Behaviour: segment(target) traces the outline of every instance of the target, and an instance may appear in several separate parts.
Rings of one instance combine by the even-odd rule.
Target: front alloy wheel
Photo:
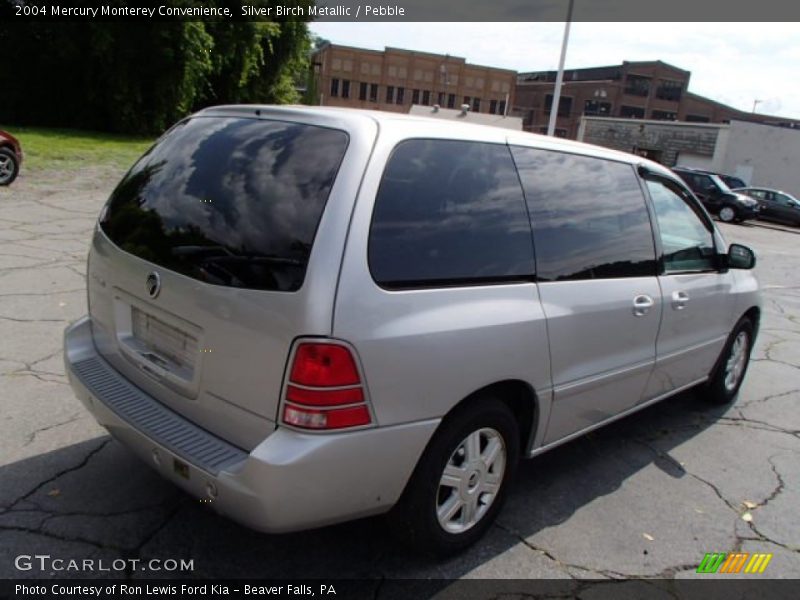
[[[716,404],[726,404],[731,402],[736,396],[742,384],[749,362],[755,330],[753,323],[749,318],[743,317],[737,324],[724,347],[708,385],[709,399]]]
[[[459,445],[450,457],[439,482],[437,497],[437,514],[439,523],[445,531],[457,534],[469,530],[483,518],[497,497],[505,473],[506,459],[505,444],[500,434],[492,428],[483,428],[469,434]]]
[[[734,221],[736,217],[736,212],[733,208],[729,206],[725,206],[719,211],[719,215],[720,219],[724,222],[729,223]]]
[[[733,342],[729,356],[725,366],[725,375],[724,384],[727,391],[731,392],[737,389],[748,361],[749,353],[749,340],[748,333],[742,329],[738,334]]]

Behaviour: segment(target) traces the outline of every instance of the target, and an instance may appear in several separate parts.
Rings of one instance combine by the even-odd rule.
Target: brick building
[[[322,105],[384,110],[407,113],[412,104],[430,106],[437,104],[444,108],[460,108],[462,104],[468,104],[471,111],[501,115],[507,113],[507,108],[514,105],[516,71],[469,64],[463,58],[387,47],[383,52],[326,43],[314,53],[312,59],[318,96],[315,101]]]
[[[799,126],[799,121],[766,115],[745,112],[687,91],[691,73],[661,61],[641,62],[625,62],[621,65],[565,70],[558,110],[556,135],[576,139],[581,116],[614,117],[666,121],[681,121],[701,123],[727,123],[734,119],[775,125]],[[517,77],[516,91],[512,114],[522,118],[525,130],[540,133],[547,131],[557,71],[519,73]]]

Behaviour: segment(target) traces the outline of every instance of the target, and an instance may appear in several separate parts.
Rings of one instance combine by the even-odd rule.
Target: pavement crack
[[[40,428],[35,430],[29,434],[26,440],[21,446],[24,447],[29,445],[34,442],[35,438],[41,433],[69,424],[86,417],[86,413],[77,413],[67,420],[51,425]]]
[[[36,485],[35,487],[9,504],[6,508],[13,509],[13,507],[26,500],[47,485],[55,481],[66,474],[79,470],[86,466],[91,459],[108,445],[113,439],[109,437],[101,442],[98,446],[93,449],[76,465],[63,469],[52,476]]]
[[[758,508],[764,507],[771,501],[775,499],[778,495],[784,491],[785,487],[785,481],[778,471],[774,461],[777,455],[768,457],[768,461],[770,464],[771,469],[778,481],[778,484],[768,497],[763,500],[757,507]]]
[[[668,462],[675,468],[710,488],[720,500],[732,510],[738,514],[741,512],[739,508],[725,497],[717,486],[713,483],[687,470],[682,464],[669,454],[662,451],[646,441],[639,438],[632,438],[633,442],[642,445],[659,458]]]
[[[495,520],[494,526],[511,535],[516,538],[529,549],[537,553],[544,556],[553,562],[572,579],[578,579],[567,569],[572,569],[586,572],[594,577],[607,578],[613,579],[630,577],[630,575],[609,570],[599,570],[575,564],[567,563],[561,560],[548,550],[539,547],[533,544],[522,535],[514,529]]]

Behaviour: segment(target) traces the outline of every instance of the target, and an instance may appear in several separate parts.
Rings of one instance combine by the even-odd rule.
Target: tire
[[[11,184],[17,176],[19,168],[17,157],[12,151],[6,148],[0,148],[0,186],[5,186]]]
[[[719,212],[719,216],[720,220],[724,222],[729,223],[733,222],[737,217],[736,211],[733,207],[725,205],[721,208]]]
[[[396,537],[416,551],[442,557],[454,554],[467,548],[485,534],[501,509],[519,457],[520,434],[518,425],[512,412],[503,402],[490,396],[481,396],[446,417],[423,454],[398,504],[389,515],[390,523]]]
[[[751,320],[745,317],[740,320],[729,337],[714,369],[714,374],[708,384],[708,398],[714,404],[721,405],[728,404],[734,400],[738,393],[747,371],[754,339],[754,328]]]

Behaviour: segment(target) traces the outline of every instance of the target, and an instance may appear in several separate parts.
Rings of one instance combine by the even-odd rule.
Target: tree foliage
[[[158,133],[183,116],[205,106],[230,103],[291,103],[300,99],[295,82],[303,80],[308,70],[309,34],[305,20],[294,18],[267,22],[230,20],[190,22],[186,21],[129,20],[108,22],[88,21],[58,22],[39,20],[5,23],[0,30],[0,55],[4,62],[0,92],[0,121],[34,125],[79,127],[107,131],[147,134]],[[224,0],[217,0],[203,5],[225,5]],[[274,3],[256,0],[251,3],[266,6]],[[297,2],[307,7],[310,2]]]

